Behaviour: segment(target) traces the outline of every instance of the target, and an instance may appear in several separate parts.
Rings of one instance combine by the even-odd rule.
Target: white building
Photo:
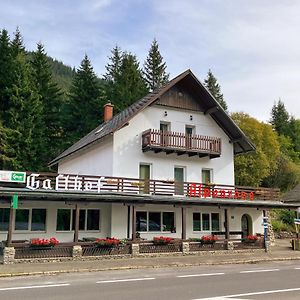
[[[172,80],[168,84],[138,101],[114,117],[111,104],[105,105],[105,122],[84,137],[52,161],[51,165],[57,164],[59,177],[55,178],[51,175],[27,173],[27,186],[10,188],[6,187],[0,188],[0,194],[4,200],[14,193],[19,195],[19,206],[16,213],[12,239],[20,240],[41,236],[47,238],[54,236],[61,241],[69,241],[92,237],[134,238],[138,235],[146,239],[151,239],[155,236],[168,236],[176,238],[193,238],[214,234],[224,238],[245,236],[252,234],[263,234],[262,217],[264,209],[289,206],[274,200],[274,190],[260,188],[246,189],[234,186],[234,155],[242,152],[254,151],[255,147],[193,74],[189,69]],[[9,199],[0,209],[0,240],[6,239],[9,222]]]

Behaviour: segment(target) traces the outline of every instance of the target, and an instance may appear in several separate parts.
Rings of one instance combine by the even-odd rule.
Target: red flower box
[[[122,242],[118,239],[114,238],[105,238],[101,239],[97,239],[95,242],[96,246],[101,247],[113,247],[118,245]]]
[[[157,245],[165,245],[170,243],[174,240],[173,238],[160,236],[161,237],[154,237],[153,239],[153,243]]]
[[[218,237],[216,236],[212,235],[210,236],[202,236],[200,240],[201,243],[204,244],[214,244],[218,239]]]
[[[59,242],[56,238],[53,237],[49,239],[42,239],[38,238],[34,239],[31,240],[30,245],[32,247],[37,247],[41,248],[48,247],[53,247],[60,243]]]

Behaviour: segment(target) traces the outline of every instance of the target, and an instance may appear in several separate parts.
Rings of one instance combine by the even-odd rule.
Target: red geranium
[[[116,246],[120,244],[120,240],[115,238],[104,238],[100,239],[97,239],[95,242],[97,246]]]
[[[248,240],[253,241],[257,241],[258,239],[259,238],[255,235],[249,235],[245,238]]]
[[[32,239],[30,243],[31,246],[55,246],[60,242],[55,238],[53,237],[49,239],[39,239],[41,238]]]
[[[209,236],[202,236],[201,239],[202,242],[212,242],[212,243],[217,241],[218,239],[218,237],[213,235]]]
[[[153,243],[156,244],[167,244],[171,243],[174,239],[173,238],[160,236],[161,237],[154,237],[153,239]]]

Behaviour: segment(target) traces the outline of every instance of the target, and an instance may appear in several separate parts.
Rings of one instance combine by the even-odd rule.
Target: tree
[[[110,60],[106,67],[107,71],[104,77],[106,81],[105,92],[106,98],[110,100],[110,102],[114,104],[115,108],[115,112],[120,112],[131,104],[147,94],[148,90],[140,69],[138,60],[137,60],[136,56],[130,53],[122,52],[119,47],[115,47],[112,51],[112,56],[108,59]]]
[[[212,70],[209,70],[206,79],[204,80],[204,84],[205,86],[216,100],[226,112],[228,108],[226,101],[225,101],[222,93],[221,92],[221,88],[217,81],[216,77],[215,77],[211,71]]]
[[[169,79],[169,75],[166,71],[166,63],[164,62],[159,50],[159,46],[155,38],[152,43],[147,57],[144,63],[144,69],[143,74],[148,88],[152,91],[166,83],[167,83]]]
[[[262,184],[260,183],[277,169],[277,160],[280,155],[280,146],[277,138],[277,134],[272,130],[271,126],[255,119],[244,113],[235,113],[231,115],[233,119],[237,124],[245,133],[256,146],[256,153],[240,154],[235,157],[235,180],[237,185],[256,186]]]
[[[76,141],[81,138],[101,123],[103,116],[102,110],[104,103],[102,88],[99,83],[99,81],[94,71],[90,61],[86,54],[81,64],[74,77],[70,91],[69,99],[65,106],[64,115],[65,122],[64,126],[68,145],[72,144]]]
[[[289,131],[289,121],[290,117],[289,114],[286,109],[284,104],[279,98],[278,102],[273,105],[271,112],[271,118],[270,122],[279,135],[288,135]]]
[[[44,168],[46,168],[48,162],[61,152],[61,144],[62,126],[61,121],[62,93],[58,86],[54,81],[52,77],[52,73],[50,67],[44,47],[41,43],[38,43],[36,52],[32,53],[31,65],[32,69],[32,79],[41,102],[41,124],[39,124],[43,132],[40,146],[41,150],[39,156]]]

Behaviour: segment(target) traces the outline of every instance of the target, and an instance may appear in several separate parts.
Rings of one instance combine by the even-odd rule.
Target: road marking
[[[248,293],[231,295],[219,296],[207,298],[202,298],[192,299],[194,300],[217,299],[222,299],[222,298],[226,299],[230,298],[243,297],[257,295],[269,294],[278,293],[291,292],[296,291],[300,291],[300,288],[293,288],[289,289],[273,290],[269,290],[265,291]]]
[[[4,288],[0,288],[0,291],[18,290],[27,289],[31,289],[44,288],[57,287],[68,286],[71,284],[66,283],[64,284],[60,284],[44,285],[30,286],[14,287]]]
[[[297,267],[294,269],[299,270],[300,270],[300,267]]]
[[[126,279],[112,280],[98,281],[95,283],[110,283],[125,282],[141,281],[148,280],[154,280],[155,278],[148,277],[146,278],[138,278]]]
[[[247,273],[253,273],[266,272],[270,272],[279,271],[279,269],[267,269],[263,270],[259,269],[260,270],[250,270],[238,272],[242,274]]]
[[[182,278],[195,277],[210,276],[224,275],[226,273],[208,273],[204,274],[195,274],[185,275],[175,276],[178,278]]]

